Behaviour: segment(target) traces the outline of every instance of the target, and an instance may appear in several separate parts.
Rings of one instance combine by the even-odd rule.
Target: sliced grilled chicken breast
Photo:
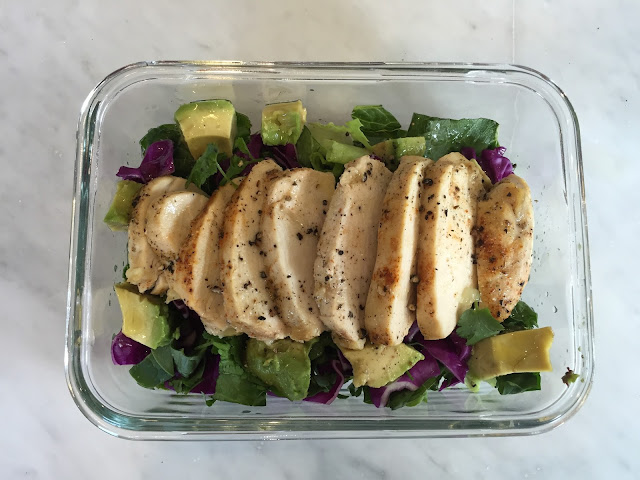
[[[289,330],[289,335],[293,340],[306,341],[320,335],[325,328],[319,317],[318,309],[313,296],[314,284],[313,269],[319,234],[324,223],[328,204],[334,192],[335,178],[331,173],[323,173],[305,167],[276,173],[268,185],[264,213],[262,217],[263,249],[266,253],[267,281],[273,292],[282,318]]]
[[[375,344],[396,345],[402,342],[415,318],[416,285],[411,279],[415,281],[417,272],[416,255],[418,235],[418,218],[420,203],[420,193],[424,170],[432,161],[422,157],[406,156],[401,158],[399,168],[395,171],[385,194],[377,240],[377,255],[365,309],[365,327],[370,341]]]
[[[149,244],[145,233],[148,207],[157,199],[167,193],[186,190],[201,193],[199,189],[192,184],[186,187],[186,179],[170,176],[162,176],[148,182],[139,192],[128,229],[128,254],[129,268],[126,273],[128,282],[138,286],[140,292],[145,292],[153,288],[154,295],[166,292],[167,282],[160,282],[159,289],[154,287],[164,269],[164,262],[158,257]]]
[[[273,160],[265,160],[256,164],[234,193],[226,209],[223,227],[223,235],[220,241],[220,265],[225,311],[230,325],[251,337],[266,341],[280,339],[288,336],[288,331],[278,312],[273,296],[269,290],[266,279],[265,247],[260,227],[265,201],[267,183],[270,174],[282,170]]]
[[[203,210],[193,222],[186,241],[182,245],[178,257],[174,264],[174,271],[171,280],[171,288],[177,297],[183,300],[187,306],[198,314],[207,332],[222,337],[239,333],[227,322],[222,291],[222,285],[220,276],[219,243],[226,207],[236,190],[236,186],[228,184],[215,191]]]
[[[365,156],[348,163],[341,177],[329,206],[318,244],[317,256],[314,267],[315,285],[314,295],[319,308],[321,321],[333,332],[334,341],[344,348],[362,349],[365,343],[364,316],[367,295],[376,258],[377,234],[385,192],[392,175],[382,162]]]
[[[443,157],[429,167],[424,175],[419,219],[417,307],[416,315],[419,328],[425,339],[442,339],[449,335],[456,326],[465,290],[478,287],[474,259],[474,244],[472,235],[475,219],[478,198],[485,192],[484,177],[476,163],[468,160],[458,152]]]
[[[478,204],[478,214],[476,224],[476,246],[478,282],[482,303],[487,306],[494,317],[501,322],[510,315],[511,311],[518,301],[529,278],[532,260],[534,217],[530,190],[526,182],[513,173],[495,185]]]
[[[146,217],[146,235],[149,244],[159,258],[171,263],[177,257],[181,247],[189,233],[193,221],[204,208],[208,201],[208,197],[202,194],[186,191],[165,193],[150,204]]]

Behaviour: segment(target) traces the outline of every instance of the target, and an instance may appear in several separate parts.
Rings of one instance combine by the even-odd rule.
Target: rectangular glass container
[[[542,433],[564,422],[581,406],[590,390],[593,374],[593,326],[584,187],[577,117],[563,92],[545,76],[528,68],[510,65],[459,64],[171,62],[144,62],[123,67],[105,78],[91,93],[83,105],[78,126],[70,257],[65,364],[69,389],[78,407],[91,422],[112,435],[136,439],[230,439],[475,436]],[[201,396],[142,389],[129,375],[128,368],[111,364],[110,341],[121,326],[121,314],[112,285],[121,279],[126,257],[126,233],[112,233],[102,221],[115,191],[117,169],[124,164],[137,166],[141,159],[138,141],[149,128],[173,121],[173,113],[182,103],[209,98],[226,98],[251,119],[255,129],[259,128],[261,108],[269,103],[301,99],[308,111],[308,120],[340,123],[349,120],[352,107],[359,104],[383,104],[407,127],[413,112],[452,118],[488,117],[500,123],[500,141],[519,174],[529,183],[534,200],[535,230],[533,269],[523,297],[538,313],[540,326],[552,326],[556,336],[550,353],[554,371],[542,374],[542,391],[503,396],[487,385],[475,394],[462,387],[430,394],[427,404],[393,411],[362,403],[361,398],[339,399],[329,406],[269,397],[267,407],[250,407],[219,402],[208,408]],[[581,375],[577,382],[566,387],[560,379],[568,366]]]

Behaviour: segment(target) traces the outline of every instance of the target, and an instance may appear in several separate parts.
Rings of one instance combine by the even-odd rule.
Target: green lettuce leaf
[[[485,149],[493,149],[498,147],[498,123],[492,120],[484,118],[470,119],[459,119],[459,120],[440,118],[414,113],[406,136],[425,136],[427,147],[425,154],[426,157],[436,160],[449,153],[459,151],[464,147],[474,148],[478,154]]]
[[[155,358],[155,356],[150,354],[141,362],[131,367],[129,373],[140,386],[152,389],[163,385],[165,381],[169,380],[173,377],[173,373],[169,373],[159,364]]]
[[[312,168],[321,171],[331,171],[332,167],[326,163],[325,152],[317,141],[313,137],[310,130],[305,126],[296,144],[296,149],[298,157],[298,160],[303,167]]]
[[[463,312],[458,322],[456,333],[467,340],[467,345],[472,345],[485,338],[491,337],[503,331],[504,327],[496,320],[492,316],[488,308],[480,309],[471,308]]]
[[[372,143],[377,143],[384,140],[404,136],[405,132],[401,130],[401,125],[393,115],[380,105],[361,105],[354,107],[351,115],[353,119],[360,120],[362,127],[362,132],[369,138]]]
[[[171,348],[169,345],[165,345],[152,350],[151,354],[160,367],[168,374],[173,376],[175,372],[173,360],[171,352]]]
[[[496,387],[501,395],[514,394],[530,391],[541,390],[541,380],[540,373],[536,372],[531,373],[515,373],[496,377]]]
[[[213,399],[253,406],[261,406],[266,405],[266,388],[262,381],[246,370],[244,366],[244,355],[247,338],[245,335],[221,338],[206,334],[202,334],[212,343],[212,351],[220,355],[219,374]]]
[[[177,393],[182,394],[187,394],[196,386],[202,381],[203,376],[206,365],[206,361],[201,361],[198,365],[196,369],[191,372],[189,376],[185,377],[175,377],[168,382],[168,383]]]
[[[307,396],[312,396],[318,393],[330,391],[337,379],[337,373],[331,368],[326,368],[332,361],[338,359],[338,348],[333,341],[329,332],[324,332],[321,336],[314,340],[309,352],[309,358],[311,362],[311,376]],[[350,384],[350,389],[355,387]],[[346,380],[351,377],[345,377]]]
[[[362,123],[357,118],[348,122],[343,126],[336,125],[332,123],[325,124],[315,123],[310,123],[306,126],[310,131],[314,139],[327,151],[334,142],[346,145],[353,145],[354,140],[368,149],[372,149],[369,141],[362,131]]]

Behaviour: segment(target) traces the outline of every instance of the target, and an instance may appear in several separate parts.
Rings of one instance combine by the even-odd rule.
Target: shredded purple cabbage
[[[335,383],[328,392],[320,392],[312,396],[305,398],[304,401],[315,402],[313,403],[331,404],[337,397],[341,389],[345,382],[344,365],[341,360],[333,360],[330,365],[331,367],[337,374]],[[347,362],[349,370],[352,366]]]
[[[454,377],[443,382],[439,389],[443,389],[463,382],[468,370],[467,362],[471,354],[471,347],[467,345],[465,340],[453,331],[447,338],[440,340],[425,340],[419,330],[417,322],[413,323],[404,339],[404,343],[416,344],[416,348],[426,357],[414,365],[408,372],[389,384],[379,388],[370,388],[369,392],[372,401],[376,407],[381,408],[387,406],[390,396],[395,392],[406,390],[415,391],[429,379],[441,375],[440,363],[453,373]]]
[[[126,336],[120,331],[113,339],[111,346],[111,354],[112,360],[115,365],[135,365],[139,363],[151,352],[150,348]]]
[[[405,344],[413,342],[413,341],[416,336],[420,331],[416,320],[410,327],[408,332],[403,341]]]
[[[152,143],[146,150],[144,157],[139,167],[135,168],[124,166],[120,167],[116,175],[122,179],[135,181],[139,183],[146,183],[155,178],[173,173],[175,169],[173,157],[173,142],[170,140],[163,140]]]
[[[290,144],[273,146],[264,145],[260,132],[250,136],[250,139],[247,147],[252,157],[257,158],[266,157],[271,158],[280,166],[284,169],[300,168],[301,164],[298,162],[296,149],[294,144]]]
[[[492,183],[496,183],[508,176],[514,173],[513,166],[508,158],[504,155],[506,151],[506,147],[499,147],[495,149],[486,149],[482,151],[479,159],[478,160],[474,148],[465,147],[461,149],[461,153],[468,159],[477,159],[478,163],[490,179]]]
[[[447,382],[446,380],[441,386],[440,390],[453,385],[463,382],[468,370],[467,362],[471,352],[471,347],[467,346],[465,340],[460,337],[453,331],[447,338],[440,340],[426,340],[422,339],[420,342],[423,346],[423,353],[427,353],[444,365],[453,374],[455,378]]]
[[[202,393],[208,395],[212,395],[215,393],[217,380],[219,376],[219,371],[220,355],[212,355],[205,358],[206,363],[204,369],[202,381],[195,386],[189,393]]]
[[[476,160],[477,158],[476,152],[474,148],[470,147],[465,147],[461,148],[460,153],[468,159],[470,160],[472,159]]]
[[[256,133],[251,135],[248,144],[247,142],[247,147],[250,153],[253,158],[260,158],[261,152],[264,146],[261,135],[260,133]]]

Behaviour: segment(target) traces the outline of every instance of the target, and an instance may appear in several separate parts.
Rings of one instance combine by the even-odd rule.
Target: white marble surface
[[[640,4],[635,1],[456,1],[444,2],[404,1],[248,2],[190,1],[0,0],[0,262],[0,299],[3,305],[0,404],[3,428],[0,434],[0,478],[133,479],[156,478],[302,478],[494,478],[639,478],[640,387],[637,364],[640,284],[636,275],[640,261],[633,248],[640,237],[640,194],[637,155],[640,106]],[[545,435],[522,438],[484,439],[211,443],[136,443],[110,437],[89,424],[72,402],[63,377],[63,345],[71,194],[76,122],[80,106],[90,89],[107,74],[121,65],[144,59],[371,60],[516,62],[542,70],[563,87],[574,104],[581,122],[591,244],[596,331],[597,372],[592,393],[582,410],[568,423]]]

